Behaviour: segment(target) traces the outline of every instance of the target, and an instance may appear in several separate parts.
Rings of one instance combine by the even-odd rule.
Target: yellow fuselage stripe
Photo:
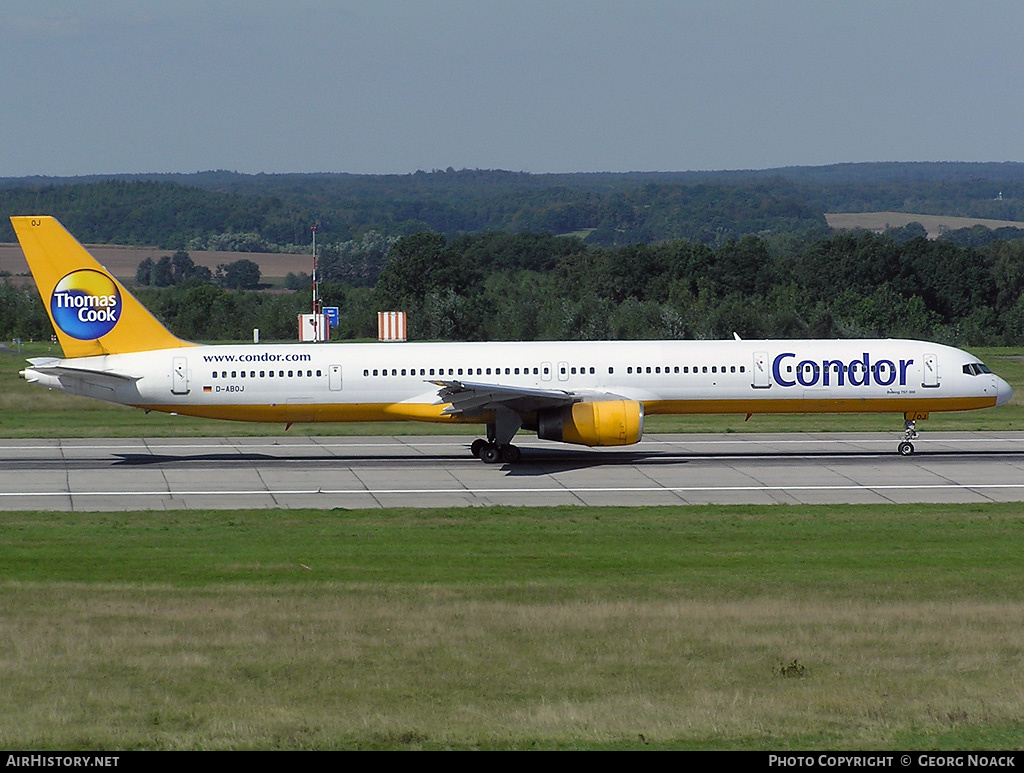
[[[442,414],[447,405],[413,403],[303,404],[236,405],[137,405],[143,409],[205,418],[257,422],[328,422],[415,421],[446,423],[485,423],[491,419],[489,414],[468,418]],[[875,398],[853,399],[825,398],[784,400],[757,399],[657,400],[643,402],[646,415],[732,414],[869,413],[887,413],[963,411],[992,407],[996,401],[994,397],[916,398]]]

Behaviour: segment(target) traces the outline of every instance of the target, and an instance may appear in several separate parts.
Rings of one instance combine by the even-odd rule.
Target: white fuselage
[[[258,421],[470,420],[446,415],[435,381],[457,381],[569,392],[583,401],[616,398],[643,403],[645,413],[743,413],[897,412],[911,414],[989,407],[1009,399],[1011,387],[963,350],[922,341],[879,339],[875,340],[776,340],[222,345],[200,346],[63,360],[60,375],[48,374],[45,368],[26,368],[26,377],[51,388],[142,408],[215,418]]]

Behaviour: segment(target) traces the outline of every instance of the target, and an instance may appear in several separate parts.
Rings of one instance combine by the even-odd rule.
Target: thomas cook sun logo
[[[75,339],[84,340],[98,339],[111,331],[119,320],[122,308],[121,296],[117,286],[111,278],[104,274],[90,269],[82,269],[67,274],[58,282],[51,295],[50,308],[53,319],[61,331]]]

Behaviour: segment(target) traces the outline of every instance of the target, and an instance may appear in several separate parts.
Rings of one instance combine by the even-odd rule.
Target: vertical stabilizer
[[[69,358],[175,348],[195,345],[174,336],[105,269],[92,256],[55,218],[48,216],[20,216],[10,218],[65,356]]]

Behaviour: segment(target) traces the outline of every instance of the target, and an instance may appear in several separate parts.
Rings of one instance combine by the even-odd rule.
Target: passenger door
[[[185,395],[189,393],[188,380],[187,357],[174,357],[172,361],[171,379],[172,377],[171,388],[172,394],[181,395]]]
[[[937,388],[939,385],[939,376],[937,356],[931,353],[926,353],[923,357],[923,365],[922,386],[926,388]]]
[[[752,387],[758,389],[768,389],[771,385],[771,381],[769,365],[769,360],[767,352],[755,352],[753,356],[753,376]]]

